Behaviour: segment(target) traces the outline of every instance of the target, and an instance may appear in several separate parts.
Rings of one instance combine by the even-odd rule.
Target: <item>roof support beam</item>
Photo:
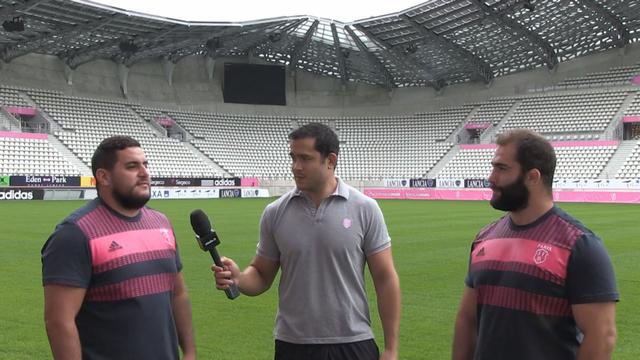
[[[2,57],[5,62],[8,62],[18,57],[31,52],[36,52],[40,49],[44,48],[52,41],[58,42],[64,38],[83,33],[89,33],[97,30],[113,21],[119,14],[115,14],[93,22],[67,27],[58,32],[49,34],[43,33],[38,37],[19,42],[4,49]]]
[[[412,19],[407,14],[403,14],[399,16],[424,38],[434,40],[442,46],[446,48],[454,51],[461,57],[464,62],[469,64],[475,74],[487,84],[493,80],[493,72],[490,65],[479,57],[457,44],[439,35]]]
[[[612,38],[617,47],[621,48],[627,45],[630,41],[631,37],[628,28],[622,23],[621,19],[601,4],[593,0],[580,0],[585,6],[593,11],[601,17],[603,21],[601,21],[605,27],[607,22],[613,25],[613,31],[611,32]]]
[[[289,68],[290,72],[295,72],[297,63],[304,50],[307,48],[311,41],[313,35],[316,31],[319,24],[319,20],[315,20],[310,27],[306,32],[303,38],[297,42],[293,50],[290,55],[290,59]]]
[[[496,11],[491,7],[485,4],[484,0],[469,0],[477,5],[479,9],[483,12],[485,16],[491,18],[498,24],[511,29],[518,35],[527,39],[533,45],[534,51],[538,53],[543,59],[549,69],[555,68],[558,63],[558,57],[551,45],[540,36],[521,25],[516,21]]]
[[[266,41],[272,41],[267,37],[271,34],[278,32],[282,35],[286,34],[290,30],[299,26],[303,23],[309,19],[307,18],[301,18],[279,29],[270,30],[265,39],[265,33],[268,27],[274,27],[274,23],[269,24],[269,26],[265,27],[251,36],[252,37],[247,37],[248,40],[243,41],[242,52],[246,52],[251,49]],[[281,24],[277,23],[276,27]]]
[[[389,72],[386,68],[375,55],[371,52],[369,50],[364,43],[355,33],[349,26],[345,26],[345,29],[351,37],[360,51],[365,54],[370,64],[376,68],[382,75],[384,79],[384,85],[387,90],[391,90],[393,87],[393,78]]]
[[[406,69],[422,69],[426,67],[426,69],[429,74],[429,78],[424,80],[437,90],[440,90],[444,83],[441,73],[423,63],[417,61],[414,57],[410,57],[405,54],[401,53],[395,48],[390,47],[380,40],[376,35],[360,24],[354,24],[355,27],[362,32],[372,41],[376,43],[380,47],[383,54],[392,59],[395,64],[400,67]],[[395,83],[402,80],[396,78]],[[403,76],[400,73],[399,76]]]
[[[331,22],[331,28],[333,37],[335,53],[338,63],[338,68],[341,79],[342,84],[345,84],[347,80],[346,61],[345,62],[346,54],[342,51],[340,41],[335,23]]]
[[[21,2],[17,0],[15,5],[9,6],[3,6],[0,10],[0,17],[11,16],[17,16],[16,12],[17,13],[28,11],[33,8],[41,4],[50,2],[50,0],[25,0]]]
[[[72,69],[74,69],[81,65],[94,59],[101,50],[108,49],[119,44],[123,41],[132,40],[127,37],[123,37],[99,43],[83,48],[71,52],[59,54],[58,56],[63,59],[68,66]],[[133,38],[147,41],[153,41],[163,37],[175,30],[180,25],[174,25],[158,33],[150,33],[136,36]],[[122,56],[115,56],[116,59]]]

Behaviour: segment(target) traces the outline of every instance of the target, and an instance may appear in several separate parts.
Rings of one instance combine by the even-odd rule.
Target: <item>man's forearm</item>
[[[81,360],[82,354],[81,345],[77,328],[73,320],[67,322],[55,320],[46,320],[46,329],[54,360]]]
[[[384,281],[376,286],[377,301],[379,314],[383,328],[384,336],[385,349],[394,351],[398,351],[399,341],[399,330],[401,306],[400,286],[398,277],[395,272],[391,275],[384,279]]]
[[[464,319],[458,315],[455,326],[454,336],[452,350],[452,360],[471,360],[474,354],[477,335],[475,325]]]
[[[186,358],[190,357],[195,358],[196,350],[195,343],[195,339],[192,322],[192,318],[191,305],[188,297],[186,293],[174,297],[173,302],[173,310],[176,328],[181,349]]]
[[[586,334],[581,345],[578,353],[577,360],[606,360],[611,359],[616,339],[615,330],[607,334],[603,334],[600,336]]]
[[[258,270],[258,269],[251,265],[249,265],[240,275],[238,279],[238,287],[241,292],[246,295],[251,296],[255,296],[259,295],[268,290],[271,284]]]

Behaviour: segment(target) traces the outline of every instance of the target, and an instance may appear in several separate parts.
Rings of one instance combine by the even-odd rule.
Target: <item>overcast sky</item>
[[[285,16],[308,15],[335,20],[347,23],[361,19],[393,13],[406,9],[427,1],[427,0],[321,0],[314,1],[304,0],[293,1],[289,0],[235,0],[227,1],[205,0],[92,0],[92,1],[123,9],[154,15],[189,21],[234,22],[246,21]]]

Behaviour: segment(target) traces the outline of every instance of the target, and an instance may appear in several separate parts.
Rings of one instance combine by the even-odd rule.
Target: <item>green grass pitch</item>
[[[402,285],[401,359],[449,359],[454,319],[463,285],[470,242],[481,227],[501,215],[484,202],[405,201],[380,201],[392,239],[394,258]],[[246,266],[254,254],[258,236],[258,221],[264,206],[272,199],[175,200],[151,201],[150,206],[166,213],[174,224],[184,265],[183,271],[191,297],[199,358],[206,359],[273,359],[272,331],[276,307],[276,284],[267,293],[255,298],[243,296],[233,301],[227,300],[223,292],[215,290],[212,274],[209,269],[211,258],[197,247],[189,221],[189,214],[193,209],[201,208],[209,215],[222,241],[219,251],[237,261],[241,267]],[[21,202],[4,200],[0,205],[0,286],[2,293],[0,300],[0,359],[44,359],[51,358],[43,322],[43,292],[41,284],[40,249],[55,225],[83,202],[75,201]],[[640,354],[640,344],[635,337],[640,331],[640,234],[640,205],[583,204],[559,204],[604,239],[615,266],[621,299],[617,309],[618,339],[614,359],[637,359]],[[368,289],[377,341],[382,344],[382,333],[376,310],[374,291],[369,280]]]

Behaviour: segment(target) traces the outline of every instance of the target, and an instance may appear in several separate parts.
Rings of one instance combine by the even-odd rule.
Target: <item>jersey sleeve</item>
[[[84,288],[88,288],[92,275],[91,254],[87,239],[83,232],[74,223],[64,223],[57,226],[55,230],[45,243],[41,251],[43,285],[51,285],[53,284]]]
[[[615,301],[619,300],[619,295],[617,290],[614,269],[608,254],[601,240],[593,234],[587,233],[575,243],[572,253],[569,260],[567,276],[567,287],[569,302],[572,304],[578,304],[604,302]]]
[[[183,266],[180,255],[178,243],[177,238],[176,238],[174,229],[172,227],[173,238],[174,236],[175,248],[175,258],[176,268],[178,272],[182,271]]]
[[[468,270],[464,280],[465,285],[470,288],[474,288],[474,279],[473,274],[471,270],[471,262],[473,251],[476,245],[476,242],[474,241],[471,246],[471,251],[469,252],[468,265]]]
[[[365,256],[369,256],[379,252],[391,246],[390,241],[391,241],[385,222],[383,214],[376,201],[372,199],[370,202],[368,227],[365,232],[364,237],[364,252]]]
[[[279,261],[280,257],[280,251],[273,235],[273,228],[272,224],[274,219],[274,212],[272,206],[267,206],[263,212],[260,222],[260,236],[257,248],[257,255],[273,261]]]

